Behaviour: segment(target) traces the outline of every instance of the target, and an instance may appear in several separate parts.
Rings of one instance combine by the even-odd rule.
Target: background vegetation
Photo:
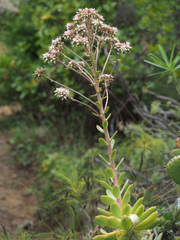
[[[42,62],[42,53],[46,52],[53,38],[60,35],[64,32],[66,24],[71,21],[78,8],[91,7],[95,8],[105,17],[106,23],[119,29],[119,37],[121,41],[129,41],[133,47],[131,52],[127,55],[122,55],[116,73],[116,78],[110,87],[112,116],[110,123],[110,131],[119,130],[117,148],[119,153],[118,158],[125,157],[123,170],[127,171],[132,182],[136,182],[140,196],[149,185],[154,185],[156,189],[153,194],[159,194],[156,204],[159,204],[161,217],[157,230],[164,233],[163,239],[174,239],[179,233],[179,213],[176,208],[177,188],[168,177],[165,170],[166,163],[170,160],[173,155],[172,149],[176,148],[175,140],[178,135],[180,114],[180,96],[171,77],[165,77],[156,82],[156,76],[148,77],[148,75],[159,70],[143,61],[148,59],[149,51],[159,56],[158,44],[161,44],[169,56],[174,43],[176,45],[175,56],[180,48],[180,5],[178,0],[169,1],[165,0],[154,1],[148,0],[126,0],[106,1],[88,0],[84,1],[76,0],[26,0],[18,2],[18,12],[12,13],[5,11],[0,15],[0,40],[2,45],[0,55],[0,105],[12,105],[16,102],[22,106],[22,110],[7,119],[0,121],[4,129],[11,130],[11,143],[14,159],[27,169],[31,166],[35,166],[37,177],[38,187],[32,185],[33,191],[45,202],[39,207],[46,210],[41,212],[43,221],[54,219],[52,226],[54,236],[60,239],[78,239],[96,227],[92,217],[97,214],[95,206],[99,204],[99,197],[102,190],[97,179],[105,178],[97,154],[101,149],[96,140],[98,136],[96,129],[97,119],[85,108],[69,101],[65,103],[56,99],[53,95],[55,85],[44,81],[37,83],[32,72],[38,67],[45,67],[52,77],[83,93],[90,89],[78,76],[60,66],[46,65]],[[177,80],[180,76],[180,72],[178,69],[175,73]],[[154,203],[149,197],[149,204]]]

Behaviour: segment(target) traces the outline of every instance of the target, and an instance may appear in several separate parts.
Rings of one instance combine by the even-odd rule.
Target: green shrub
[[[162,177],[159,172],[155,171],[156,167],[158,169],[164,166],[165,168],[166,163],[169,159],[170,153],[174,145],[174,141],[170,138],[165,138],[166,134],[162,132],[161,134],[152,134],[152,132],[148,132],[143,129],[143,125],[137,125],[131,124],[126,127],[124,132],[126,137],[122,144],[117,146],[118,151],[121,157],[125,157],[126,161],[130,164],[131,168],[137,171],[141,171],[141,172],[146,174],[147,178],[150,174],[152,181],[158,181]]]

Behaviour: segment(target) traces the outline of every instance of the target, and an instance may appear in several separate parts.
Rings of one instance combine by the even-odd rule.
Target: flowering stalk
[[[53,39],[48,53],[43,54],[43,58],[45,62],[59,63],[72,70],[85,78],[89,82],[91,83],[94,88],[97,99],[96,104],[91,100],[87,97],[68,87],[62,84],[57,82],[49,77],[45,75],[42,69],[35,72],[38,77],[42,76],[53,82],[54,82],[60,85],[65,89],[60,88],[55,90],[56,96],[66,99],[69,94],[63,95],[69,90],[74,92],[78,94],[87,100],[92,104],[97,106],[99,108],[99,112],[95,109],[84,103],[76,99],[71,98],[72,100],[80,103],[87,106],[95,112],[100,118],[103,126],[107,121],[105,114],[108,104],[108,87],[110,83],[113,79],[113,75],[114,65],[111,74],[104,74],[107,66],[108,61],[113,49],[117,50],[117,58],[115,62],[115,65],[118,59],[121,52],[126,52],[131,48],[129,43],[120,43],[118,39],[115,36],[117,32],[117,28],[109,26],[103,23],[104,19],[103,17],[99,15],[95,9],[84,9],[80,9],[74,18],[74,22],[66,25],[67,30],[65,32],[63,36],[65,40],[71,40],[74,46],[82,46],[84,49],[91,63],[91,67],[83,58],[67,47],[65,45],[61,37]],[[114,177],[113,179],[114,185],[117,185],[117,172],[116,174],[114,159],[111,159],[111,156],[113,148],[111,142],[108,129],[108,126],[104,128],[104,133],[108,151],[110,165],[114,173]],[[103,45],[108,45],[110,49],[100,74],[98,76],[98,62],[100,51]],[[76,61],[72,59],[63,52],[64,48],[65,49],[72,53],[82,61]],[[59,55],[65,59],[64,61],[59,59]],[[118,202],[121,206],[121,198],[119,198]],[[101,92],[104,87],[104,93],[102,94]],[[67,64],[65,61],[66,60],[70,61]],[[104,103],[104,99],[106,99],[105,105]],[[86,69],[87,66],[89,70]]]
[[[93,101],[88,97],[61,83],[60,83],[45,75],[45,69],[42,68],[35,71],[36,78],[44,77],[53,82],[62,86],[54,91],[56,96],[66,100],[68,98],[76,102],[84,105],[91,109],[96,116],[100,118],[102,127],[97,126],[97,129],[104,134],[104,138],[99,138],[99,142],[103,144],[107,147],[109,162],[100,155],[100,156],[109,166],[105,171],[107,175],[111,180],[112,186],[105,182],[101,181],[101,185],[107,189],[106,191],[107,195],[101,196],[102,202],[110,206],[111,213],[101,209],[98,209],[102,215],[96,217],[97,223],[102,226],[107,226],[116,230],[111,233],[108,233],[102,230],[102,235],[93,237],[93,239],[116,239],[121,240],[125,236],[135,236],[137,240],[141,237],[150,235],[148,228],[157,218],[157,212],[155,212],[155,208],[150,209],[148,213],[144,212],[144,207],[142,204],[142,199],[138,200],[135,205],[131,207],[128,203],[130,199],[130,192],[133,186],[131,184],[128,188],[126,183],[121,189],[121,185],[124,177],[124,172],[118,178],[117,171],[120,166],[122,161],[116,166],[115,165],[116,150],[114,147],[115,142],[114,138],[116,134],[115,132],[111,138],[108,129],[108,120],[110,116],[106,117],[106,113],[108,112],[108,105],[109,97],[108,88],[113,79],[113,71],[121,53],[126,52],[131,48],[129,42],[121,43],[116,36],[117,32],[117,28],[111,27],[104,23],[104,19],[94,8],[86,9],[79,9],[74,18],[73,19],[73,23],[68,23],[66,26],[66,30],[63,36],[64,40],[70,40],[74,47],[80,47],[86,54],[86,59],[83,58],[66,46],[61,37],[56,38],[52,40],[52,44],[49,48],[49,52],[43,54],[43,60],[46,62],[59,63],[82,76],[93,88],[95,93],[93,97],[96,97],[96,102]],[[110,56],[113,51],[115,51],[117,56],[110,74],[105,73]],[[109,51],[103,66],[100,68],[100,63],[98,62],[101,50],[105,45]],[[89,105],[83,102],[70,96],[70,91],[72,91],[89,101]],[[67,53],[73,54],[79,61],[72,59]],[[143,214],[143,211],[145,215],[141,218],[140,213]],[[62,61],[59,57],[64,58]]]

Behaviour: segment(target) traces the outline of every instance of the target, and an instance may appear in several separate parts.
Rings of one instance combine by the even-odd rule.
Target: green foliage
[[[162,164],[165,165],[164,160],[169,158],[168,157],[168,151],[172,150],[173,143],[172,139],[168,138],[164,139],[164,134],[156,134],[156,135],[145,131],[141,125],[134,125],[132,124],[127,126],[124,132],[127,137],[126,141],[125,138],[120,146],[117,146],[118,152],[120,153],[120,157],[125,157],[126,161],[129,161],[129,163],[134,170],[148,171],[148,172],[152,174],[150,179],[157,180],[157,176],[153,169],[154,164],[158,169],[158,166],[162,166]]]
[[[9,93],[8,100],[10,101],[17,100],[17,94],[19,95],[20,99],[26,97],[30,94],[30,95],[34,95],[37,90],[37,83],[34,78],[32,74],[30,74],[33,70],[33,64],[37,59],[36,50],[37,52],[38,47],[36,44],[35,28],[29,20],[31,18],[32,10],[27,10],[27,7],[20,11],[18,17],[13,14],[7,13],[0,17],[7,21],[2,22],[1,18],[1,39],[9,50],[2,54],[0,58],[0,64],[4,67],[1,70],[1,79],[6,79],[1,83],[2,89],[2,93],[7,94],[6,91],[10,92]],[[26,36],[26,38],[23,37]]]
[[[154,238],[154,234],[153,234],[148,238],[149,237],[144,237],[140,240],[154,240],[152,239],[157,240],[161,240],[163,236],[163,233],[161,233],[161,234],[157,236]]]
[[[139,16],[141,17],[140,22],[139,24],[141,29],[149,31],[153,34],[159,31],[159,35],[162,34],[164,35],[166,31],[166,34],[172,30],[173,26],[172,22],[168,21],[167,22],[167,18],[174,18],[173,14],[176,2],[177,1],[172,1],[170,2],[162,0],[161,0],[157,2],[153,2],[149,0],[135,0],[134,2],[137,4]],[[141,11],[142,8],[144,8],[144,12]]]
[[[15,234],[4,233],[0,233],[0,236],[1,240],[31,240],[33,239],[44,240],[42,239],[46,240],[61,239],[63,238],[57,238],[56,234],[52,232],[53,233],[36,233],[31,231],[27,231],[19,229],[20,230],[17,230]]]
[[[77,156],[75,153],[68,151],[69,145],[67,149],[63,148],[61,151],[49,155],[46,159],[42,160],[41,166],[38,177],[43,183],[40,189],[40,196],[42,195],[46,202],[46,206],[42,204],[42,207],[46,208],[46,211],[55,212],[54,216],[63,225],[59,228],[65,232],[69,229],[73,229],[74,232],[83,231],[90,228],[92,226],[91,217],[95,214],[96,210],[94,204],[97,200],[99,193],[102,190],[96,186],[99,179],[101,175],[103,180],[104,177],[102,171],[97,169],[93,172],[93,166],[88,163],[88,169],[86,166],[87,162],[91,156],[92,158],[93,151],[89,151],[83,156]],[[65,228],[62,226],[66,226]]]
[[[78,116],[74,114],[75,108],[74,110],[67,107],[64,111],[60,113],[61,117],[59,120],[54,112],[56,110],[50,106],[48,107],[41,105],[43,114],[46,116],[49,114],[53,114],[50,118],[46,119],[43,118],[37,119],[30,113],[25,116],[25,112],[22,112],[13,116],[11,116],[9,120],[1,120],[1,126],[8,128],[11,134],[11,138],[10,139],[12,154],[15,159],[23,165],[26,166],[33,164],[38,166],[41,161],[50,154],[57,151],[61,145],[65,145],[65,147],[72,144],[71,149],[77,153],[82,154],[86,148],[88,140],[89,133],[84,131],[85,125],[83,113],[79,113]],[[78,121],[81,126],[78,132],[74,133],[71,129],[75,129],[76,125]],[[76,144],[73,144],[75,136],[77,139]],[[71,109],[71,113],[67,114],[68,113]],[[81,116],[81,119],[78,118]]]
[[[176,235],[177,238],[179,234],[180,220],[180,209],[177,209],[177,207],[171,207],[173,208],[169,209],[163,213],[163,216],[161,216],[157,223],[158,227],[162,228],[161,229],[164,233],[163,235],[165,239],[170,240],[174,240]]]
[[[119,12],[122,12],[117,15],[117,26],[121,29],[120,36],[123,40],[123,36],[128,36],[133,47],[133,55],[128,56],[128,58],[122,56],[120,66],[121,66],[121,70],[129,84],[131,89],[138,93],[140,88],[144,85],[148,86],[151,84],[152,78],[145,78],[148,74],[152,73],[152,69],[142,63],[144,58],[141,54],[146,55],[149,51],[151,52],[157,50],[158,44],[162,44],[169,52],[169,42],[177,43],[177,48],[179,48],[179,42],[176,33],[180,32],[179,31],[179,6],[178,1],[173,1],[169,2],[168,0],[161,0],[157,2],[149,0],[130,0],[128,1],[119,1]],[[116,84],[115,92],[117,91],[122,92]],[[131,82],[133,78],[136,82]],[[176,34],[170,34],[171,32]]]
[[[2,67],[0,71],[1,79],[2,79],[1,84],[2,93],[1,97],[4,97],[8,103],[12,101],[19,101],[26,109],[33,105],[33,103],[40,104],[47,97],[51,99],[50,95],[48,93],[52,86],[46,84],[46,86],[39,86],[34,78],[33,74],[35,67],[41,63],[41,58],[40,56],[44,50],[49,44],[49,38],[54,38],[56,33],[59,32],[59,22],[66,22],[67,16],[74,12],[74,8],[78,9],[79,5],[78,1],[71,2],[71,8],[68,8],[69,1],[64,1],[64,3],[60,4],[55,0],[50,3],[40,0],[37,5],[37,1],[26,1],[20,4],[17,14],[7,13],[2,14],[1,21],[1,41],[3,41],[7,50],[0,57],[0,64]],[[61,71],[61,76],[64,80],[70,78],[68,71],[62,71],[61,67],[56,72],[58,75]],[[53,74],[55,70],[53,67],[47,69]],[[35,112],[35,105],[33,109]],[[29,105],[29,99],[31,100]]]
[[[34,119],[25,119],[25,121],[18,122],[18,126],[11,128],[11,139],[10,139],[12,154],[15,160],[27,168],[31,165],[36,172],[37,176],[38,186],[34,185],[33,190],[37,197],[43,199],[43,202],[40,207],[45,210],[42,213],[42,218],[47,221],[49,217],[57,219],[56,224],[58,224],[63,221],[67,223],[66,225],[67,229],[64,229],[63,225],[60,224],[59,231],[62,230],[60,237],[64,236],[64,240],[68,236],[75,240],[79,231],[83,232],[85,229],[89,229],[92,224],[89,215],[94,215],[96,211],[92,206],[92,202],[97,200],[101,189],[96,186],[100,176],[103,178],[105,177],[101,170],[93,170],[93,163],[89,164],[97,153],[97,149],[90,149],[86,151],[85,146],[86,145],[79,130],[78,134],[79,140],[76,141],[76,144],[71,144],[74,138],[70,132],[66,132],[66,127],[64,124],[63,132],[58,133],[55,126],[48,127],[45,125],[36,127]],[[61,135],[67,135],[65,139],[62,139]],[[27,127],[27,122],[32,128]],[[70,229],[74,229],[74,235]],[[57,139],[61,138],[61,142]],[[85,151],[86,154],[82,156]]]
[[[138,199],[142,199],[143,197],[142,203],[146,205],[147,207],[156,206],[160,204],[161,200],[161,196],[159,195],[154,195],[155,193],[155,188],[154,186],[150,186],[146,189],[144,188],[140,188],[139,191],[138,195],[137,193],[133,193],[131,196],[131,197],[130,201],[133,206]]]
[[[57,148],[57,134],[56,136],[52,136],[50,131],[47,127],[43,126],[39,127],[32,126],[31,128],[21,125],[21,127],[17,127],[13,129],[11,129],[11,133],[12,135],[10,141],[12,149],[12,156],[20,163],[24,166],[27,166],[31,164],[38,165],[42,158]]]
[[[145,196],[148,201],[151,197],[153,191],[147,190],[143,198],[137,199],[131,207],[130,203],[130,192],[133,188],[133,185],[128,186],[123,180],[124,176],[121,173],[119,183],[123,181],[123,184],[112,186],[111,191],[109,188],[109,182],[106,182],[108,187],[106,191],[106,195],[101,195],[101,201],[105,204],[110,206],[110,211],[105,211],[102,209],[98,208],[100,215],[95,218],[96,222],[105,229],[102,229],[101,232],[102,235],[94,237],[93,239],[110,239],[115,240],[120,239],[118,240],[133,239],[140,239],[145,236],[150,236],[150,232],[149,229],[151,229],[157,218],[157,214],[156,207],[152,207],[145,211],[145,207],[142,203]],[[106,227],[114,229],[113,232],[107,232]],[[106,184],[102,186],[106,188]],[[123,187],[126,186],[126,188]]]
[[[176,85],[178,91],[180,94],[180,83],[177,77],[175,77],[179,75],[175,72],[179,71],[180,72],[180,51],[178,53],[174,59],[173,60],[174,55],[175,45],[172,49],[169,60],[166,53],[162,46],[160,44],[158,45],[159,51],[160,53],[163,59],[164,60],[162,60],[155,55],[151,53],[150,52],[149,56],[153,62],[152,62],[145,60],[146,63],[150,64],[159,68],[163,69],[163,71],[156,73],[151,74],[148,76],[161,75],[159,76],[161,77],[156,80],[157,81],[165,76],[167,76],[171,77],[174,81]]]

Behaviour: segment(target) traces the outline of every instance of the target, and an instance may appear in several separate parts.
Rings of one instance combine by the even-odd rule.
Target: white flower
[[[130,216],[129,216],[134,226],[135,224],[135,226],[140,223],[140,221],[139,217],[135,214],[130,214]]]
[[[74,24],[72,23],[67,23],[66,27],[68,31],[69,30],[70,30],[74,28]]]
[[[108,74],[101,74],[99,77],[99,81],[103,81],[107,83],[108,85],[112,82],[114,77],[112,76],[114,75]]]
[[[131,47],[129,42],[124,43],[120,43],[118,39],[117,42],[115,44],[114,48],[117,49],[118,52],[124,52],[128,51],[133,47]]]
[[[77,47],[79,44],[88,45],[88,38],[86,37],[82,37],[82,36],[78,34],[73,38],[72,42],[73,46],[75,44]]]
[[[44,62],[47,62],[48,61],[50,57],[50,53],[48,52],[47,52],[43,54],[43,58]]]
[[[64,35],[64,39],[71,39],[74,35],[74,30],[73,29],[71,30],[67,29],[69,30],[65,31],[63,37]]]
[[[55,96],[62,98],[62,100],[66,100],[70,93],[71,92],[67,89],[62,87],[58,88],[56,88],[55,92],[54,90]]]
[[[38,69],[38,67],[34,72],[34,74],[37,79],[43,76],[44,73],[46,69],[42,68]]]
[[[63,48],[63,43],[61,37],[56,37],[52,40],[52,44],[51,45],[55,47],[59,47],[57,48],[61,49]]]
[[[70,62],[69,60],[68,66],[75,68],[77,68],[81,69],[81,67],[85,67],[85,65],[83,61],[81,61],[71,60]]]

